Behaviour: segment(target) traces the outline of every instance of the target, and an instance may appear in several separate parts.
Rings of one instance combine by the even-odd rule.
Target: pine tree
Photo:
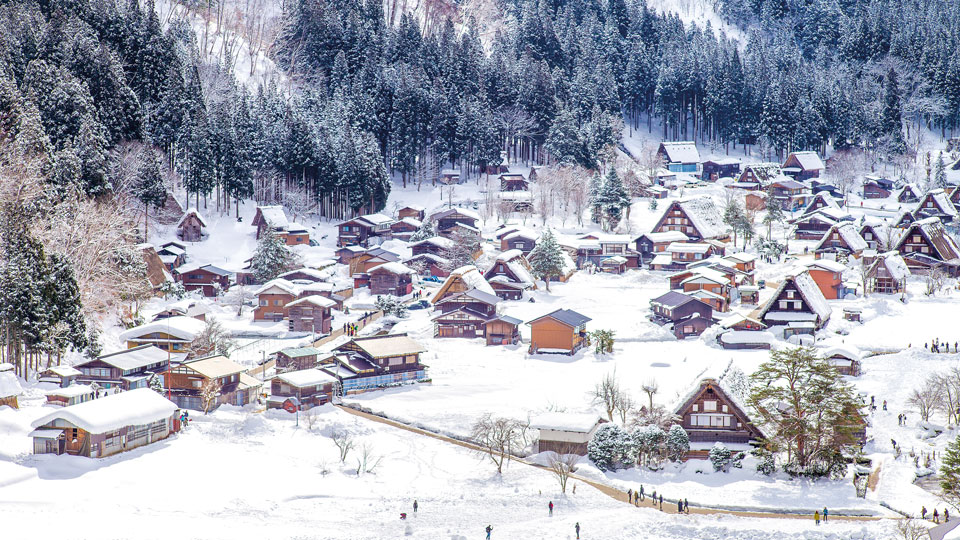
[[[732,461],[732,452],[722,442],[718,441],[711,447],[709,454],[709,460],[713,466],[715,472],[728,472]]]
[[[437,236],[432,222],[428,219],[421,223],[421,226],[410,236],[410,243],[417,242]]]
[[[591,221],[597,224],[601,223],[603,211],[603,200],[604,184],[598,172],[591,176],[589,187],[589,203],[591,211]]]
[[[960,434],[955,439],[948,444],[946,449],[942,456],[940,472],[940,485],[943,499],[956,508],[960,503]]]
[[[538,278],[544,280],[546,285],[546,290],[549,291],[550,279],[554,276],[562,275],[564,266],[563,253],[552,231],[548,228],[542,235],[528,257],[534,274]]]
[[[614,470],[632,465],[636,459],[636,450],[632,437],[619,426],[612,422],[603,424],[599,427],[588,444],[587,453],[588,458],[601,470]]]
[[[638,428],[633,434],[634,441],[638,454],[638,463],[645,466],[652,467],[657,467],[662,459],[664,446],[667,436],[663,429],[656,425],[648,425]]]
[[[133,194],[144,206],[144,238],[148,237],[149,208],[161,209],[165,204],[167,195],[160,170],[159,158],[151,148],[145,148],[138,154],[137,176],[132,187]]]
[[[630,208],[630,197],[619,176],[613,168],[610,168],[602,187],[598,201],[603,209],[607,221],[606,226],[607,230],[612,230],[616,228],[623,216],[623,208]],[[629,220],[629,210],[627,217]]]
[[[263,234],[258,241],[256,250],[251,262],[254,278],[260,282],[266,282],[295,267],[298,262],[298,258],[285,244],[282,240],[269,229],[265,229]]]
[[[935,168],[934,181],[936,188],[945,189],[949,187],[946,177],[945,166],[942,153],[939,153]]]
[[[778,200],[771,195],[769,193],[765,201],[765,208],[766,214],[763,221],[767,226],[768,230],[768,241],[772,240],[772,223],[780,223],[783,221],[784,217],[783,211]]]
[[[674,461],[682,461],[690,449],[690,442],[689,437],[685,430],[678,424],[674,424],[668,431],[664,445],[668,458]]]
[[[884,85],[884,97],[881,121],[882,131],[890,137],[891,144],[893,152],[902,152],[905,147],[902,131],[902,111],[901,98],[896,71],[891,67],[885,78]]]
[[[745,220],[744,211],[741,205],[736,200],[731,198],[727,203],[724,210],[723,221],[728,227],[730,227],[734,235],[734,247],[737,243],[737,233],[742,230]]]

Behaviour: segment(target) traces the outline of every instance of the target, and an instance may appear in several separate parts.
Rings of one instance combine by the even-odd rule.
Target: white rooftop
[[[176,405],[149,388],[140,388],[65,407],[33,421],[30,426],[37,428],[59,419],[64,420],[90,433],[95,434],[110,432],[126,426],[147,424],[171,417],[177,409]]]

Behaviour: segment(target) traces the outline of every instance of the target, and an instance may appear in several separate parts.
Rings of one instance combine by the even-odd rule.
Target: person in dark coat
[[[577,540],[579,540],[580,536],[580,526],[578,521],[575,525],[576,537]]]
[[[689,506],[688,501],[685,497],[684,500],[684,509],[685,513],[689,514]]]
[[[937,509],[934,509],[932,516],[935,523],[939,523],[939,514]]]
[[[677,503],[678,507],[678,513],[683,513],[683,501],[682,499],[678,499]]]
[[[632,502],[633,498],[633,493],[632,489],[628,489],[627,493],[628,497],[628,502]]]
[[[550,517],[551,515],[552,517],[554,506],[551,500],[548,505],[549,513]]]
[[[417,500],[414,500],[413,505],[413,509],[414,513],[416,513],[418,509],[418,504]]]
[[[662,493],[659,497],[659,500],[660,510],[663,510],[663,500]]]
[[[490,540],[491,537],[492,527],[491,525],[488,525],[485,530],[486,534],[486,540]]]
[[[644,487],[641,485],[639,492],[639,497],[640,501],[643,501],[644,499]]]

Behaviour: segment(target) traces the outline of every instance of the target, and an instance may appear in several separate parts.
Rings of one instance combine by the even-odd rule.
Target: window
[[[280,300],[274,300],[273,303],[274,306],[280,306]]]
[[[692,407],[692,411],[694,412],[698,412],[699,409],[699,405],[697,404],[693,404]]]
[[[924,253],[929,253],[929,248],[926,246],[922,246],[921,248],[921,252]]]
[[[194,388],[201,388],[202,384],[202,381],[198,380],[192,380],[191,382],[191,386]]]
[[[389,360],[388,364],[391,366],[400,365],[404,362],[402,357],[392,357],[387,360]]]
[[[260,306],[264,307],[269,305],[269,304],[268,300],[264,299],[261,299],[260,302]]]
[[[795,296],[795,291],[791,290],[787,291],[787,298],[789,299],[793,299]]]
[[[728,406],[726,405],[722,405],[721,410],[723,413],[727,413],[728,411]]]
[[[709,412],[713,412],[717,410],[717,401],[713,400],[703,401],[704,409],[704,411]]]
[[[780,309],[788,309],[788,301],[784,300],[780,300],[778,304]]]

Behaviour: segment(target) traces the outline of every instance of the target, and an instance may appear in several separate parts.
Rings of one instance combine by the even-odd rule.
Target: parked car
[[[430,306],[429,302],[425,300],[420,300],[413,303],[408,306],[408,310],[416,310],[425,309]]]

